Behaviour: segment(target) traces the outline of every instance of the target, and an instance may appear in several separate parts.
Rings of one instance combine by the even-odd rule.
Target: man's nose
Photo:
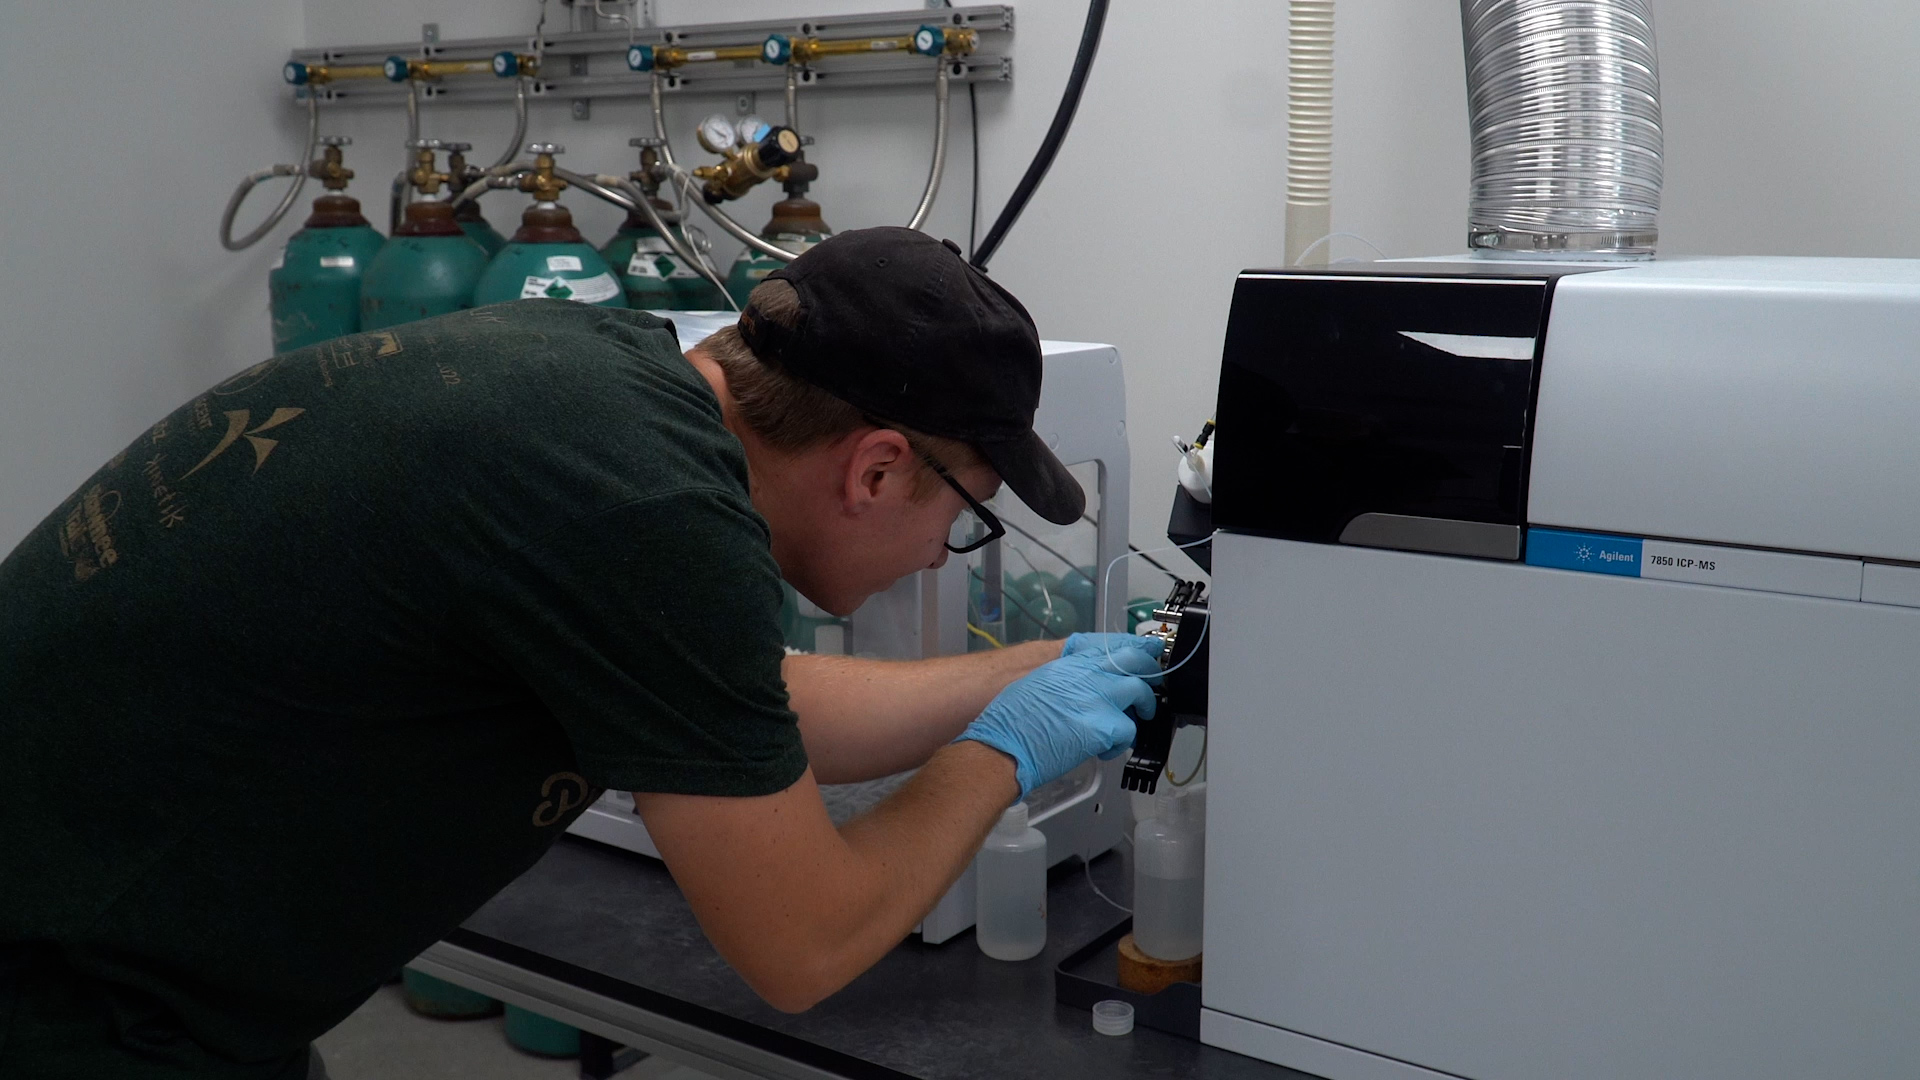
[[[937,570],[943,567],[947,562],[951,553],[943,544],[935,558],[930,564],[928,568]]]

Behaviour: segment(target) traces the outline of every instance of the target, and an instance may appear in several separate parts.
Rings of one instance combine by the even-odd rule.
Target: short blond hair
[[[871,426],[900,431],[916,454],[934,459],[951,472],[985,463],[978,451],[965,441],[925,434],[869,415],[825,390],[792,375],[773,360],[760,357],[747,345],[737,326],[728,326],[706,338],[699,347],[723,368],[729,392],[742,420],[762,440],[779,453],[797,454]],[[798,322],[801,309],[796,291],[783,280],[764,281],[751,292],[749,302],[757,317],[790,329]],[[916,502],[928,500],[945,485],[934,471],[924,467],[916,472],[912,494]]]

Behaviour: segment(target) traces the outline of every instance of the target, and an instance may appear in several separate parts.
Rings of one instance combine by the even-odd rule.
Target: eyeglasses
[[[996,516],[969,493],[939,461],[923,451],[918,451],[919,459],[963,498],[967,508],[953,523],[946,546],[951,553],[962,554],[972,552],[1004,536],[1007,530]]]

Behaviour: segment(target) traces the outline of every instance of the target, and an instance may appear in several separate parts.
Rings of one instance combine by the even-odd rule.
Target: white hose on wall
[[[1472,144],[1469,246],[1476,251],[1506,253],[1568,253],[1646,258],[1654,253],[1662,178],[1662,140],[1657,61],[1650,0],[1461,0]]]
[[[1326,263],[1329,247],[1323,244],[1309,253],[1308,248],[1331,231],[1334,0],[1289,0],[1288,61],[1288,114],[1285,241],[1286,265],[1294,265],[1305,254],[1315,263]]]

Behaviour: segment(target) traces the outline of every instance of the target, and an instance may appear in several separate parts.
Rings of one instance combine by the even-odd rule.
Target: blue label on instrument
[[[1526,563],[1535,566],[1637,577],[1642,573],[1642,539],[1535,527],[1527,530]]]

